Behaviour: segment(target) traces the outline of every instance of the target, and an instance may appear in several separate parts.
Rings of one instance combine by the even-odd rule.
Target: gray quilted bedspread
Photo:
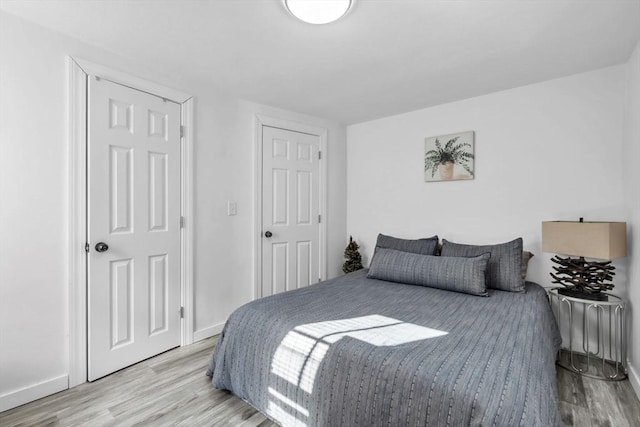
[[[228,390],[284,426],[560,426],[554,360],[561,341],[543,287],[527,282],[525,294],[491,290],[488,298],[419,286],[406,285],[365,278],[366,271],[361,271],[305,288],[257,300],[241,307],[230,316],[216,347],[207,372],[216,388]]]

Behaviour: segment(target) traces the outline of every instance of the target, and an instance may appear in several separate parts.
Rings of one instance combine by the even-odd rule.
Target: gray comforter
[[[320,284],[254,301],[236,310],[229,318],[216,347],[207,373],[216,388],[229,390],[283,426],[554,426],[560,424],[554,361],[561,340],[543,288],[527,282],[525,294],[491,290],[488,298],[424,287],[367,279],[363,270]]]

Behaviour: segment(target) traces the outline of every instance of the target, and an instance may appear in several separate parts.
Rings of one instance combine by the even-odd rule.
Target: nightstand
[[[627,379],[626,362],[626,354],[627,346],[625,326],[625,300],[615,295],[606,293],[609,297],[609,301],[597,301],[562,295],[558,293],[558,288],[547,289],[552,310],[563,338],[563,344],[558,355],[557,364],[566,369],[593,378],[612,381]]]

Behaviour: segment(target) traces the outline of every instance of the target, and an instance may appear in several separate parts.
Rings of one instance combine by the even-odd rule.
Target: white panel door
[[[181,105],[106,80],[90,77],[89,83],[88,142],[88,377],[90,381],[180,345],[180,159],[180,133]]]
[[[319,136],[312,135],[271,127],[263,126],[262,229],[262,297],[310,285],[319,281]]]

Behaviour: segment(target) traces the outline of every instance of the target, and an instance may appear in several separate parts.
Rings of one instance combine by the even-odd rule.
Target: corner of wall
[[[631,227],[629,245],[629,282],[627,302],[631,309],[630,314],[628,335],[629,351],[627,364],[629,380],[636,394],[640,399],[640,355],[640,339],[637,334],[640,329],[640,291],[630,285],[640,280],[640,222],[637,218],[640,213],[640,203],[638,199],[638,191],[635,186],[640,176],[636,166],[640,153],[640,125],[638,121],[640,114],[640,41],[638,41],[631,55],[627,64],[626,88],[627,94],[625,109],[625,145],[623,165],[624,170],[625,194],[627,201],[627,223]]]

